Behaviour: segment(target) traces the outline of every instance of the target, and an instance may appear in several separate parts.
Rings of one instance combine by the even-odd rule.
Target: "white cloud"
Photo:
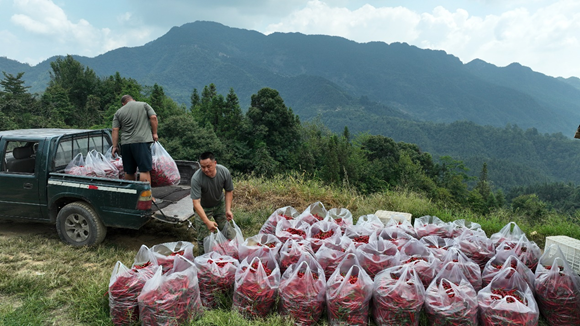
[[[414,39],[418,36],[414,28],[420,20],[420,16],[412,11],[402,7],[388,8],[376,8],[367,4],[353,11],[343,7],[330,7],[325,1],[313,0],[308,2],[305,8],[294,12],[277,24],[270,24],[264,32],[268,34],[275,32],[300,32],[306,34],[323,34],[340,36],[361,42],[376,41],[393,42]]]
[[[573,75],[580,76],[580,67],[570,67],[571,62],[576,62],[580,47],[580,2],[572,0],[546,1],[535,1],[535,5],[539,5],[538,9],[531,11],[522,7],[517,7],[518,1],[509,2],[514,8],[496,15],[474,16],[464,9],[458,9],[452,12],[441,6],[434,8],[432,12],[418,13],[403,7],[375,7],[367,4],[353,10],[342,7],[334,7],[328,4],[331,1],[313,0],[308,2],[304,8],[293,12],[278,23],[270,24],[264,32],[268,34],[274,32],[301,32],[307,34],[322,34],[335,35],[362,42],[374,41],[393,42],[405,42],[424,48],[443,50],[458,57],[464,62],[479,58],[502,67],[516,61],[535,70],[553,75],[569,76]]]
[[[86,19],[80,19],[76,22],[71,21],[63,9],[50,0],[14,0],[15,13],[11,16],[10,21],[15,25],[24,29],[27,33],[41,37],[36,45],[40,47],[42,43],[49,43],[51,55],[61,54],[75,54],[89,56],[94,56],[126,45],[140,45],[150,40],[150,29],[142,26],[139,19],[134,19],[129,11],[117,17],[118,21],[122,23],[120,29],[113,31],[109,28],[96,28]],[[90,18],[90,13],[85,14]],[[30,62],[40,61],[37,59]]]

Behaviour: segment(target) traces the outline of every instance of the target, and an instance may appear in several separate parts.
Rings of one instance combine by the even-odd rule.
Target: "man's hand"
[[[227,221],[231,221],[233,218],[233,213],[231,211],[227,211],[226,213],[226,217]]]
[[[212,221],[208,221],[208,223],[206,223],[206,225],[209,231],[212,232],[216,231],[218,227],[218,224],[216,222]]]
[[[118,147],[117,146],[113,146],[112,149],[111,154],[113,158],[118,151]]]
[[[158,134],[157,133],[153,133],[152,136],[154,141],[157,142],[159,137],[158,138]]]

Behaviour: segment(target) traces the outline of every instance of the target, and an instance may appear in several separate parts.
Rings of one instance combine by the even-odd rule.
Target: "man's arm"
[[[112,131],[112,152],[112,156],[114,156],[118,149],[118,144],[119,128],[113,128]]]
[[[158,124],[158,120],[156,115],[153,115],[149,117],[152,133],[153,139],[154,141],[158,141],[158,136],[157,132]]]
[[[231,221],[233,218],[233,214],[231,210],[231,207],[233,199],[233,191],[226,191],[225,194],[225,201],[226,217],[228,221]]]
[[[210,232],[213,232],[217,230],[218,226],[217,222],[211,221],[210,221],[204,211],[202,205],[201,207],[200,199],[192,199],[193,203],[193,206],[194,210],[205,224]]]

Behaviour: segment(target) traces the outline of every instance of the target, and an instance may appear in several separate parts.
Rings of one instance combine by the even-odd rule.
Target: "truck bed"
[[[171,223],[177,223],[184,222],[193,216],[193,204],[190,195],[190,181],[192,176],[199,167],[199,162],[185,161],[175,160],[181,176],[180,184],[176,185],[160,187],[152,187],[152,196],[157,199],[162,199],[161,203],[153,205],[152,209],[154,213],[153,217],[160,220]]]

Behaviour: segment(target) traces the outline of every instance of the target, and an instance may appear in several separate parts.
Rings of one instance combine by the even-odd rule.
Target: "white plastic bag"
[[[175,162],[166,150],[162,146],[159,142],[154,142],[151,146],[152,161],[151,182],[152,187],[159,187],[179,184],[181,177],[179,171]]]

